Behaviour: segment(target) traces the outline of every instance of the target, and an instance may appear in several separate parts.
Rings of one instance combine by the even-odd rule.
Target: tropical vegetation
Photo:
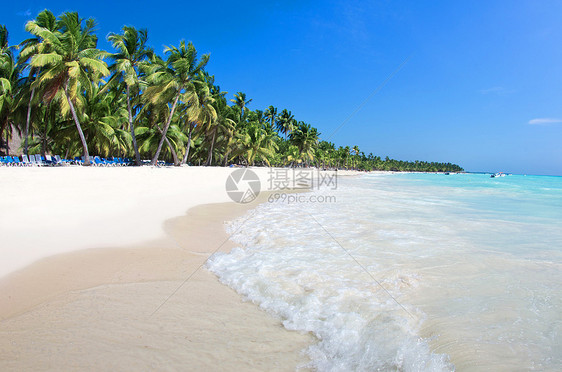
[[[367,170],[426,171],[463,171],[456,164],[400,161],[364,153],[356,146],[339,146],[321,139],[318,129],[303,121],[297,120],[291,111],[270,105],[263,110],[251,109],[252,99],[237,91],[230,100],[206,68],[210,57],[207,53],[200,56],[193,43],[182,41],[176,46],[168,46],[160,56],[148,45],[148,30],[125,25],[118,33],[110,33],[106,38],[114,49],[110,51],[99,50],[95,19],[82,19],[76,12],[67,12],[57,16],[45,9],[24,26],[30,37],[16,45],[9,45],[8,29],[0,24],[0,137],[3,143],[2,153],[9,154],[9,141],[14,135],[22,138],[22,147],[10,150],[27,154],[59,154],[66,158],[83,157],[85,165],[90,165],[90,155],[129,157],[135,165],[160,163],[227,166],[231,164],[331,168]]]

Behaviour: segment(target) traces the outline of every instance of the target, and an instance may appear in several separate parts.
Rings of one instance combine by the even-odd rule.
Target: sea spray
[[[561,189],[554,183],[537,193],[531,186],[493,184],[482,176],[463,175],[375,175],[340,181],[339,190],[319,190],[319,194],[337,194],[337,203],[317,203],[299,204],[267,203],[228,225],[227,230],[239,247],[228,254],[216,254],[207,265],[222,281],[265,310],[280,318],[287,329],[313,333],[319,340],[307,350],[312,360],[310,367],[323,371],[370,370],[438,371],[480,366],[496,369],[525,368],[553,369],[561,355],[553,351],[560,340],[560,317],[555,310],[561,303],[559,211],[544,206],[557,206]],[[507,199],[516,205],[506,205]]]
[[[316,212],[315,208],[303,209],[302,205],[288,205],[279,203],[260,206],[253,217],[248,220],[246,216],[230,224],[227,229],[233,241],[240,245],[229,254],[217,254],[209,262],[208,266],[222,281],[265,310],[281,318],[285,327],[290,330],[313,333],[320,341],[309,348],[308,353],[312,359],[311,367],[324,371],[372,370],[383,369],[438,371],[451,369],[446,356],[431,353],[428,344],[415,333],[423,314],[415,309],[404,310],[386,291],[392,292],[398,297],[406,281],[404,273],[384,280],[385,290],[369,276],[381,269],[374,262],[367,273],[319,226],[307,214]],[[349,247],[362,260],[362,248],[356,251]],[[354,229],[350,226],[348,233]]]

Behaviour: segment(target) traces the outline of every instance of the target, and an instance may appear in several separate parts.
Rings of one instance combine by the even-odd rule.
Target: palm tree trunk
[[[190,124],[190,129],[188,133],[188,142],[187,144],[185,153],[181,164],[184,165],[186,164],[188,159],[190,148],[192,136],[192,129]]]
[[[41,136],[40,135],[41,141],[41,149],[40,151],[42,156],[45,157],[46,155],[47,139],[48,125],[49,124],[45,123],[44,130]]]
[[[134,130],[132,112],[130,98],[130,89],[128,84],[127,87],[127,92],[126,90],[127,97],[127,101],[129,120],[129,126],[132,138],[132,141],[135,154],[135,164],[138,166],[142,165],[141,164],[140,154],[139,152],[137,143]]]
[[[30,123],[31,109],[32,101],[34,96],[35,90],[35,88],[32,88],[31,95],[29,101],[27,112],[26,120],[26,124],[24,136],[25,137],[24,146],[24,153],[27,157],[28,155],[28,136]]]
[[[165,140],[170,150],[171,151],[175,166],[179,166],[180,164],[180,163],[179,159],[175,150],[172,146],[172,145],[167,137],[166,138]]]
[[[212,162],[212,156],[214,144],[216,136],[216,127],[214,131],[213,130],[213,135],[210,147],[208,154],[208,158],[207,161],[206,166],[210,166]]]
[[[231,151],[230,152],[230,147],[229,147],[232,136],[229,131],[229,136],[227,141],[226,144],[226,150],[224,158],[224,166],[226,167],[228,164],[228,155],[229,155]]]
[[[5,143],[6,155],[9,156],[9,133],[6,129],[6,138]]]
[[[227,150],[224,157],[224,162],[223,166],[225,166],[225,168],[228,164],[228,156],[230,152],[231,151]]]
[[[86,140],[84,135],[80,124],[73,104],[68,93],[68,80],[65,86],[65,94],[68,103],[75,123],[82,143],[84,154],[84,166],[91,166],[89,153]]]
[[[8,139],[7,130],[8,118],[5,119],[7,120],[3,123],[1,128],[0,129],[0,144],[2,140],[2,136],[4,132],[5,130],[6,132],[6,141],[5,148],[6,152],[5,155],[8,155]]]
[[[165,141],[169,148],[171,153],[174,160],[174,164],[175,166],[179,166],[179,160],[176,152],[171,143],[167,137],[165,137]],[[163,130],[158,127],[157,128],[162,135],[163,131]]]
[[[165,127],[163,131],[162,137],[160,141],[156,152],[151,162],[151,165],[155,166],[156,165],[164,142],[166,138],[166,135],[168,130],[174,113],[178,102],[180,97],[181,91],[184,87],[180,87],[177,94],[171,109],[170,114],[166,123]]]

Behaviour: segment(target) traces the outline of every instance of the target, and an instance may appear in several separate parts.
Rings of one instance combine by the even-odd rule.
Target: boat
[[[504,177],[506,176],[506,174],[502,172],[497,172],[499,173],[495,173],[491,175],[491,178]]]

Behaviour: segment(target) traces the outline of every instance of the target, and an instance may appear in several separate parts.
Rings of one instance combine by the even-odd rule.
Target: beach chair
[[[43,165],[49,166],[53,166],[54,164],[54,163],[50,155],[44,155],[46,156],[41,156],[41,158]]]
[[[27,155],[23,154],[22,157],[22,164],[25,166],[30,166],[32,165]]]
[[[103,162],[99,156],[94,156],[92,160],[91,158],[92,165],[97,166],[105,166],[104,162]]]
[[[44,157],[42,157],[43,160],[46,165],[52,166],[56,165],[56,163],[54,159],[53,159],[51,155],[47,155]]]
[[[35,157],[36,162],[38,166],[44,166],[45,164],[42,159],[42,156],[40,154],[36,154]]]
[[[57,165],[64,166],[68,165],[69,163],[70,162],[66,159],[62,159],[60,155],[56,155],[55,154],[54,159]]]
[[[13,165],[16,166],[23,166],[23,163],[21,163],[18,156],[12,156]]]
[[[29,161],[31,166],[38,166],[37,161],[36,163],[36,159],[34,155],[29,155]]]
[[[122,164],[120,160],[120,158],[114,157],[112,157],[112,160],[114,164],[114,166],[122,166]]]
[[[14,161],[11,156],[5,156],[3,159],[3,164],[6,166],[15,166]]]

